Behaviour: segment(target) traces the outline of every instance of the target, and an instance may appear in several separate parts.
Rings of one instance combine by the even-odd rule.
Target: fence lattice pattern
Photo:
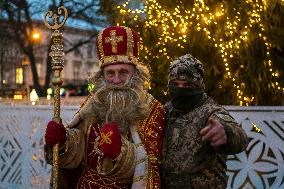
[[[284,107],[239,107],[229,106],[226,107],[239,123],[241,123],[250,138],[250,142],[246,151],[229,157],[227,162],[228,168],[227,174],[228,178],[228,189],[235,189],[239,188],[246,189],[269,189],[284,189]],[[49,185],[51,167],[46,164],[43,155],[43,137],[46,124],[52,117],[52,107],[48,106],[0,106],[0,189],[10,189],[14,188],[29,189],[46,189]],[[62,117],[64,121],[69,121],[78,107],[76,106],[62,107]]]

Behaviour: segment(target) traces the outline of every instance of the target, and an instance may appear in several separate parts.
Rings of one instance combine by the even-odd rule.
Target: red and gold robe
[[[128,188],[135,187],[134,183],[142,178],[135,177],[136,172],[140,174],[142,174],[134,168],[140,163],[135,161],[138,155],[133,154],[138,146],[145,150],[146,154],[145,170],[147,178],[143,178],[146,182],[146,186],[142,188],[150,189],[155,188],[160,188],[160,168],[163,132],[163,130],[165,123],[165,116],[163,107],[160,102],[151,97],[149,101],[150,112],[147,118],[143,120],[135,127],[139,136],[138,138],[141,139],[141,143],[137,144],[132,144],[132,142],[124,138],[123,137],[121,153],[114,163],[108,158],[101,159],[95,150],[95,144],[98,137],[99,129],[99,125],[92,119],[88,120],[84,120],[74,128],[68,129],[67,135],[67,139],[64,153],[59,155],[59,166],[62,168],[73,169],[83,164],[83,170],[80,176],[77,186],[78,189],[105,189]],[[105,167],[103,166],[110,167],[105,169],[109,173],[104,173],[97,167]],[[135,172],[130,172],[134,170]]]

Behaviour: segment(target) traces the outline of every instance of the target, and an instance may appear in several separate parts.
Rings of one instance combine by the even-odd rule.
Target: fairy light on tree
[[[127,23],[137,27],[142,26],[143,30],[155,31],[158,35],[156,44],[160,49],[154,52],[152,48],[144,44],[142,39],[141,48],[145,54],[144,59],[149,59],[150,57],[167,59],[169,63],[174,58],[171,54],[172,48],[168,48],[169,46],[184,49],[189,45],[191,32],[199,32],[206,37],[208,42],[213,44],[220,56],[223,66],[224,80],[229,80],[235,90],[237,100],[240,105],[249,105],[254,104],[255,96],[252,92],[248,92],[249,86],[240,74],[235,70],[244,69],[246,65],[239,62],[239,69],[236,69],[236,61],[240,61],[241,52],[247,47],[251,39],[257,38],[263,42],[265,49],[265,59],[263,63],[265,66],[266,72],[270,74],[273,82],[267,86],[284,93],[284,88],[280,84],[279,80],[280,76],[279,70],[275,69],[273,63],[270,52],[272,45],[267,39],[265,25],[263,21],[262,16],[267,7],[267,1],[263,0],[247,0],[240,3],[236,7],[232,7],[229,3],[225,2],[215,3],[213,6],[209,1],[197,0],[192,1],[192,6],[186,9],[184,5],[180,0],[180,4],[170,9],[165,6],[157,0],[146,0],[143,7],[139,9],[132,9],[130,0],[128,1],[117,7],[122,16],[117,25],[126,24],[124,17],[133,18]],[[248,7],[245,10],[242,6]]]

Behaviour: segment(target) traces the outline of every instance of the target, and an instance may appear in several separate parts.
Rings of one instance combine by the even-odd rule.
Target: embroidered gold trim
[[[138,60],[137,58],[133,56],[117,55],[114,55],[110,56],[106,56],[102,57],[102,58],[99,62],[100,67],[103,66],[111,64],[114,64],[119,62],[120,63],[129,63],[137,65],[138,64]]]
[[[100,32],[98,36],[98,46],[99,50],[98,48],[100,55],[102,61],[104,56],[103,45],[102,36],[103,32]]]
[[[152,124],[155,111],[156,113],[157,111],[156,109],[153,114],[153,110],[154,106],[157,102],[156,98],[155,100],[154,98],[149,104],[150,112],[147,118],[142,121],[139,125],[138,130],[138,132],[142,140],[144,141],[145,136],[144,135],[146,125],[150,124],[148,125]],[[155,117],[154,120],[156,117],[155,115]],[[152,119],[152,123],[151,121]]]
[[[141,138],[145,142],[145,146],[149,146],[149,149],[147,150],[148,156],[147,156],[149,161],[147,166],[148,170],[148,175],[147,188],[156,188],[160,185],[156,181],[160,179],[159,177],[159,173],[157,165],[155,165],[160,163],[159,157],[157,157],[152,153],[155,153],[155,149],[157,148],[157,140],[156,142],[157,136],[155,135],[155,131],[152,130],[153,127],[158,127],[156,128],[160,130],[162,129],[157,121],[157,117],[159,116],[160,112],[160,110],[164,108],[163,107],[158,101],[154,99],[149,104],[151,110],[147,118],[140,123],[139,127],[138,132]],[[154,141],[152,142],[148,140],[152,138]]]
[[[96,188],[105,189],[124,189],[129,188],[128,185],[129,184],[124,184],[113,180],[107,177],[100,175],[95,171],[97,170],[87,169],[86,170],[83,177],[80,178],[77,188],[82,189]]]
[[[133,51],[134,43],[132,30],[130,28],[124,27],[125,31],[126,29],[127,37],[127,55],[129,56],[133,56]]]
[[[89,125],[88,130],[87,128],[86,138],[86,142],[85,149],[86,147],[85,152],[85,158],[84,161],[86,166],[87,164],[88,151],[89,141],[89,137],[92,125]]]
[[[149,161],[148,162],[148,178],[147,187],[152,188],[153,188],[153,169],[152,171],[153,168],[151,164],[153,162]]]
[[[100,157],[101,157],[105,154],[99,149],[98,145],[99,147],[99,141],[100,137],[97,137],[95,142],[92,142],[94,146],[94,149],[93,149],[95,153],[96,154]],[[91,155],[90,153],[89,155]]]

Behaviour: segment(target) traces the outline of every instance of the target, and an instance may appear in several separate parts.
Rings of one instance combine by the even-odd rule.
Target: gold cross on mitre
[[[116,36],[116,30],[111,30],[110,33],[110,37],[106,37],[105,39],[105,43],[111,43],[112,48],[112,52],[115,53],[117,53],[117,43],[123,41],[123,36]]]

